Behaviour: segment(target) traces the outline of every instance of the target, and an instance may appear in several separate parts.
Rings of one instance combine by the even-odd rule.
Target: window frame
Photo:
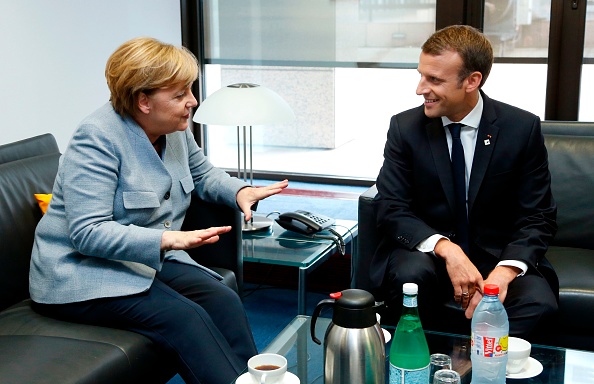
[[[545,114],[545,120],[578,121],[579,115],[580,87],[582,65],[594,63],[594,58],[584,59],[584,48],[587,1],[574,1],[552,0],[548,53],[547,58],[496,58],[495,63],[548,63]],[[192,88],[200,103],[205,92],[203,76],[205,66],[204,45],[203,0],[181,0],[182,43],[196,55],[199,65],[199,78]],[[483,30],[485,0],[467,0],[460,2],[452,2],[448,0],[436,0],[436,29],[455,24],[467,24]],[[292,180],[328,183],[340,183],[352,185],[372,185],[370,181],[323,176],[291,174]],[[198,143],[207,152],[208,148],[206,128],[194,123],[191,127]],[[254,173],[254,177],[275,179],[281,176],[274,172],[259,171]],[[362,67],[371,67],[381,65],[376,63],[357,63]],[[395,68],[401,67],[395,64]]]

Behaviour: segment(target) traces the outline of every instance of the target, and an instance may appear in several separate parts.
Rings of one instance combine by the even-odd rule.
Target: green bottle
[[[428,346],[418,313],[417,303],[418,285],[413,283],[405,283],[403,286],[403,310],[392,340],[389,359],[390,363],[389,380],[389,384],[414,384],[421,383],[426,384],[429,380],[430,355]]]

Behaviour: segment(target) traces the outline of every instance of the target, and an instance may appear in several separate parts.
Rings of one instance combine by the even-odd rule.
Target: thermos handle
[[[380,302],[375,302],[373,308],[377,315],[378,314],[378,310],[386,308],[384,300]],[[378,322],[379,324],[379,321]]]
[[[313,341],[318,344],[322,344],[320,340],[316,338],[315,333],[315,324],[318,317],[323,307],[327,305],[334,305],[335,301],[334,299],[324,299],[319,302],[314,310],[311,320],[310,326],[311,336]]]

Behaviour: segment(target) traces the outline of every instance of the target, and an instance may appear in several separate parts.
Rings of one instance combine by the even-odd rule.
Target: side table
[[[278,353],[284,355],[288,359],[290,370],[300,378],[301,384],[314,384],[323,383],[324,376],[324,365],[323,346],[315,344],[312,340],[310,334],[311,318],[307,316],[296,316],[261,353]],[[534,384],[591,383],[594,376],[594,352],[576,350],[532,344],[531,357],[539,362],[543,367],[542,371],[536,377],[507,379],[507,383],[528,384]],[[470,339],[468,335],[460,335],[429,331],[425,331],[429,347],[430,353],[445,353],[452,357],[453,369],[461,374],[463,384],[469,383],[471,378]],[[315,327],[316,334],[321,340],[332,319],[319,317],[316,322]],[[388,371],[390,343],[386,343],[386,362]],[[395,328],[386,326],[389,332],[393,334]]]
[[[275,222],[268,231],[246,232],[242,233],[243,258],[244,262],[251,262],[267,264],[281,265],[299,268],[298,295],[298,315],[306,315],[307,275],[327,260],[333,254],[339,250],[335,241],[330,239],[335,236],[328,231],[322,231],[315,235],[308,236],[285,230]],[[358,223],[354,221],[337,219],[333,228],[342,237],[345,244],[350,244],[352,259],[357,249],[356,242],[358,231]]]

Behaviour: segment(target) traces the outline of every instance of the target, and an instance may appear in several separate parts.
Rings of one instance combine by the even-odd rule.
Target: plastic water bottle
[[[389,384],[415,384],[419,383],[426,384],[429,380],[429,376],[430,356],[428,346],[418,313],[417,303],[418,285],[413,283],[407,283],[403,285],[403,310],[392,340],[389,359],[390,363],[389,380]]]
[[[505,384],[506,380],[506,371],[509,328],[508,316],[503,305],[499,299],[499,286],[492,284],[488,284],[484,286],[484,297],[478,305],[473,316],[471,326],[471,340],[472,384]]]

